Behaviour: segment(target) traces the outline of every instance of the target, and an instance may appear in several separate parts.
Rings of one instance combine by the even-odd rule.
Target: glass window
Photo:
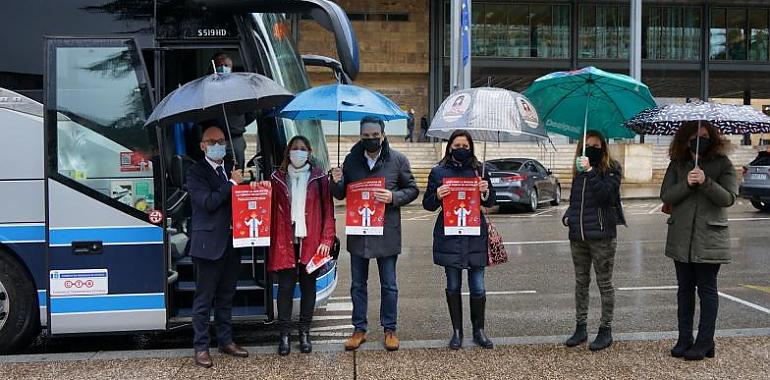
[[[289,26],[288,20],[281,14],[254,14],[261,32],[264,36],[260,38],[267,41],[267,56],[273,79],[293,93],[297,93],[308,88],[309,83],[304,66],[298,54],[290,33],[276,33],[276,31]],[[282,120],[287,141],[295,135],[303,135],[310,140],[313,150],[313,155],[324,170],[329,168],[329,158],[323,130],[319,121],[310,120],[294,121],[286,119]]]
[[[615,7],[605,7],[601,6],[597,8],[596,21],[596,32],[597,58],[616,58],[618,55],[618,22],[617,13],[618,9]]]
[[[483,56],[488,55],[486,30],[485,19],[485,5],[480,3],[474,3],[471,7],[471,11],[472,15],[471,20],[471,54],[474,56]]]
[[[510,46],[506,52],[509,53],[503,56],[512,57],[530,57],[530,28],[528,7],[525,5],[522,6],[513,8],[513,7],[508,6],[509,10],[508,26]]]
[[[127,46],[113,47],[60,47],[56,49],[56,110],[59,115],[57,122],[57,172],[114,199],[142,211],[152,210],[155,206],[154,169],[153,162],[157,155],[153,130],[143,128],[150,108],[147,92],[143,90],[136,70],[140,68],[137,51]]]
[[[761,9],[751,9],[749,12],[749,55],[748,59],[754,61],[768,61],[768,11]]]
[[[747,60],[747,42],[745,30],[747,23],[747,15],[745,9],[727,9],[727,41],[729,60]]]
[[[596,58],[596,42],[597,34],[596,25],[597,23],[596,6],[591,5],[581,6],[580,11],[579,47],[579,58]]]
[[[693,7],[649,7],[644,10],[643,26],[644,40],[643,55],[644,59],[665,60],[698,60],[700,56],[700,9]]]
[[[486,54],[493,56],[513,56],[513,42],[509,36],[508,23],[508,15],[507,6],[501,5],[487,5],[485,14],[486,34]],[[477,4],[473,6],[478,6],[481,4]]]
[[[494,161],[489,163],[498,170],[505,171],[516,171],[520,169],[522,164],[521,162],[517,161]]]
[[[727,35],[726,24],[726,9],[712,9],[711,14],[710,43],[710,58],[714,60],[723,60],[727,59],[727,46],[726,39]]]

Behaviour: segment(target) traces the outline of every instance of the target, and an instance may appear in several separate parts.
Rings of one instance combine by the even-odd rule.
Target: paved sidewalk
[[[246,360],[214,355],[215,367],[207,370],[195,367],[188,356],[180,356],[178,350],[154,351],[155,358],[141,358],[134,352],[131,359],[114,358],[110,359],[72,360],[78,354],[50,355],[37,355],[39,360],[16,363],[7,361],[17,358],[23,361],[32,357],[0,357],[0,379],[61,379],[65,378],[112,379],[369,379],[377,380],[398,379],[610,379],[614,378],[657,379],[767,379],[770,372],[770,335],[718,338],[716,358],[698,362],[688,362],[670,357],[668,351],[675,341],[669,339],[644,341],[619,341],[603,352],[591,353],[584,347],[569,349],[557,343],[548,343],[524,345],[499,345],[493,350],[483,350],[475,347],[453,352],[445,348],[405,348],[420,345],[407,341],[401,351],[390,353],[380,350],[381,342],[371,341],[365,344],[366,350],[354,353],[340,351],[338,346],[319,347],[319,352],[308,355],[294,353],[286,358],[272,354],[274,347],[256,348],[257,353]],[[109,353],[90,357],[110,358]]]

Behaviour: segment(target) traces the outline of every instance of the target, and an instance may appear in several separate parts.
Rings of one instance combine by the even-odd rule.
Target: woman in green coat
[[[694,123],[682,126],[675,136],[669,151],[671,161],[666,172],[660,194],[663,203],[670,211],[665,254],[674,260],[678,285],[677,299],[678,303],[678,322],[679,338],[670,355],[691,360],[702,360],[704,356],[714,357],[714,336],[718,305],[717,275],[721,264],[728,264],[731,258],[727,214],[727,209],[735,202],[738,186],[735,170],[732,163],[725,155],[726,142],[717,129],[707,123],[700,125]],[[693,323],[696,287],[700,302],[700,317],[697,339],[693,342]],[[697,168],[694,161],[697,155],[698,161]]]

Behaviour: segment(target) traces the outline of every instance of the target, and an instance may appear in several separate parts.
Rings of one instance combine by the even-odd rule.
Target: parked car
[[[561,187],[559,182],[552,172],[536,160],[524,158],[505,158],[486,161],[486,169],[490,176],[492,185],[495,191],[497,204],[503,209],[510,206],[523,205],[527,211],[532,212],[536,210],[541,203],[549,202],[555,206],[561,202]]]
[[[749,199],[752,205],[757,209],[763,211],[770,211],[770,147],[765,151],[760,152],[755,160],[744,167],[742,184],[741,182],[739,193],[741,197]]]

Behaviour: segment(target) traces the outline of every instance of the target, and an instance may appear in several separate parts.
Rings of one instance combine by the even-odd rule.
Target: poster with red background
[[[385,204],[375,200],[375,192],[379,189],[385,189],[385,178],[378,177],[361,180],[347,185],[346,196],[346,234],[351,235],[384,235],[384,222]]]
[[[120,152],[120,172],[135,172],[148,171],[152,169],[152,164],[149,158],[140,152]]]
[[[444,230],[445,235],[481,236],[480,201],[479,178],[443,178],[443,184],[449,186],[450,190],[449,194],[443,198]]]
[[[236,248],[245,247],[270,246],[271,202],[271,189],[258,185],[254,190],[248,185],[232,186],[233,237],[233,246]]]

